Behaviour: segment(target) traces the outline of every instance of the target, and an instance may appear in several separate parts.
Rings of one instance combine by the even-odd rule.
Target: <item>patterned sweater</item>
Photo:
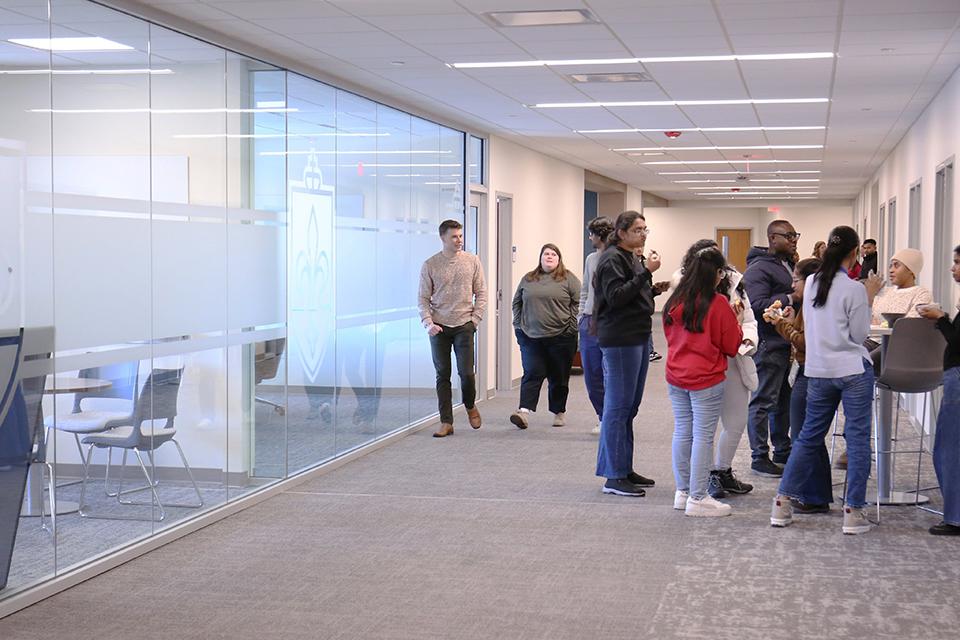
[[[434,324],[452,327],[460,326],[472,321],[476,326],[482,320],[487,302],[487,294],[480,259],[475,255],[460,251],[452,259],[439,252],[424,262],[421,270],[419,288],[418,305],[421,321],[424,327]]]

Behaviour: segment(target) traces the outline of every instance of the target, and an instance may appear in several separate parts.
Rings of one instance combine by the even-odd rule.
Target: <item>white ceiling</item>
[[[119,0],[113,5],[145,5],[228,38],[300,62],[300,68],[339,78],[423,110],[514,141],[669,199],[691,198],[690,184],[672,182],[679,179],[728,179],[735,176],[661,176],[657,172],[743,170],[744,164],[643,165],[649,161],[741,159],[748,152],[754,161],[812,159],[821,163],[779,165],[784,170],[821,170],[822,174],[787,175],[783,178],[819,177],[820,199],[852,199],[960,64],[960,0],[498,0]],[[815,52],[834,51],[834,59],[779,61],[701,62],[493,69],[451,69],[444,64],[453,62]],[[761,99],[766,98],[830,98],[830,103],[813,104],[536,109],[525,106],[533,103],[650,100]],[[548,27],[494,28],[483,14],[494,10],[589,9],[603,24]],[[574,129],[725,127],[823,125],[826,130],[704,133],[689,132],[672,141],[661,133],[579,134]],[[767,145],[772,144],[821,144],[823,150],[675,151],[659,156],[628,156],[610,149],[624,147]],[[646,71],[653,83],[575,85],[565,77],[570,73]],[[776,166],[768,163],[754,168],[768,172]]]

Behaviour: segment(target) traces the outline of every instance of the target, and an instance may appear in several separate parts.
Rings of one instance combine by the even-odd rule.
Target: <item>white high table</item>
[[[895,463],[895,456],[891,451],[893,444],[893,429],[894,393],[888,389],[877,388],[879,409],[876,422],[878,449],[876,453],[877,463],[878,502],[882,505],[909,505],[928,503],[930,498],[923,495],[894,491]],[[871,326],[871,337],[881,337],[881,364],[885,355],[890,335],[894,332],[892,328]]]

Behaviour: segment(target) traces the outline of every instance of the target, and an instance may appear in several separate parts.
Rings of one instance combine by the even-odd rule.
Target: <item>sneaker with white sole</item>
[[[528,428],[528,418],[527,420],[528,412],[521,409],[512,414],[509,419],[511,423],[515,425],[519,429],[523,430]]]
[[[685,515],[693,517],[719,517],[731,515],[732,507],[728,504],[718,501],[707,494],[700,498],[689,496],[686,502],[685,509]]]
[[[774,499],[771,511],[770,524],[774,527],[786,527],[792,523],[793,510],[790,498],[778,494]]]
[[[602,489],[602,493],[631,497],[642,497],[646,495],[644,489],[635,485],[624,478],[618,479],[607,479]]]
[[[872,526],[866,515],[866,510],[863,508],[855,508],[845,505],[844,508],[842,530],[843,534],[852,535],[862,534],[869,532]]]
[[[685,510],[687,502],[689,495],[688,491],[676,490],[675,495],[673,507],[676,510]]]
[[[560,412],[555,414],[552,424],[553,427],[561,427],[565,426],[565,412]]]

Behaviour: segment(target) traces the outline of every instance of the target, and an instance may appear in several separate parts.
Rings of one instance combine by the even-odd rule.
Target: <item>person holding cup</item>
[[[920,316],[936,321],[936,326],[947,341],[944,357],[943,397],[937,419],[933,453],[933,462],[943,498],[943,520],[929,529],[931,535],[960,535],[960,313],[956,314],[952,321],[936,302],[918,305],[916,310]],[[954,250],[951,272],[954,281],[960,283],[960,244]]]

